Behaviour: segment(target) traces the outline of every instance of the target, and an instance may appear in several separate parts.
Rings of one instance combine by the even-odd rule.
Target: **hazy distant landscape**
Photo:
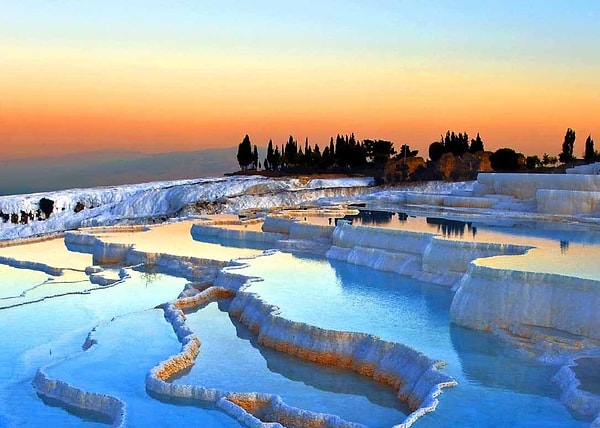
[[[226,172],[235,171],[237,167],[234,148],[224,148],[187,152],[177,152],[157,154],[147,154],[132,152],[105,151],[53,157],[41,157],[4,161],[0,165],[0,195],[18,194],[58,190],[76,187],[92,187],[110,185],[139,183],[151,181],[172,180],[213,176],[221,176]]]

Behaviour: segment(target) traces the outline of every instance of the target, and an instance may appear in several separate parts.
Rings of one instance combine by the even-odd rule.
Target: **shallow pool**
[[[257,337],[241,324],[230,319],[228,313],[219,309],[215,302],[206,307],[187,315],[187,323],[202,342],[201,350],[195,364],[189,373],[175,381],[175,383],[200,385],[232,392],[260,392],[280,395],[288,405],[317,412],[336,414],[346,420],[366,424],[374,428],[390,427],[403,421],[409,412],[396,397],[396,391],[370,379],[349,371],[320,365],[299,359],[267,348],[257,343]],[[221,302],[224,311],[226,306]]]
[[[443,370],[459,381],[459,386],[443,390],[438,410],[419,421],[417,426],[588,426],[590,422],[575,419],[559,401],[559,388],[550,380],[560,367],[543,365],[513,349],[492,335],[451,325],[449,319],[449,309],[452,296],[449,290],[397,275],[339,262],[299,257],[288,254],[277,253],[250,261],[249,266],[238,272],[263,277],[264,281],[254,283],[250,288],[268,302],[280,307],[284,317],[330,329],[369,332],[388,340],[404,343],[433,358],[445,361],[447,365]]]

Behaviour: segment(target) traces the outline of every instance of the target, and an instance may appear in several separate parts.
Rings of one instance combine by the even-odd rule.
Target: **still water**
[[[301,258],[288,254],[279,253],[253,260],[240,272],[262,277],[264,281],[254,283],[250,288],[268,302],[280,307],[282,316],[330,329],[369,332],[391,341],[401,342],[448,364],[442,369],[459,381],[459,386],[443,390],[438,410],[419,421],[416,426],[424,427],[447,426],[589,426],[589,422],[575,419],[559,401],[559,391],[550,378],[558,371],[558,367],[543,365],[511,348],[490,334],[465,329],[449,324],[449,309],[452,297],[450,290],[393,274],[340,262],[309,258]]]

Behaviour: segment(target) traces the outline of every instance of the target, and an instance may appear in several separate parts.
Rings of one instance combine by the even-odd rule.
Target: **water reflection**
[[[450,324],[450,338],[460,360],[464,376],[473,381],[486,386],[515,392],[555,398],[559,398],[560,392],[558,386],[551,381],[552,376],[557,372],[557,366],[544,365],[528,357],[521,354],[514,348],[492,334],[468,329]]]
[[[411,229],[421,230],[419,223],[423,222],[423,217],[416,217],[404,212],[397,212],[361,209],[358,214],[347,215],[342,218],[335,218],[335,226],[339,220],[349,221],[353,225],[385,227],[392,227],[400,225],[402,229],[413,230]],[[426,226],[425,231],[436,232],[445,237],[454,238],[463,238],[466,232],[474,238],[477,233],[477,227],[470,222],[434,217],[425,217],[425,224]],[[392,221],[397,217],[397,223]]]
[[[270,371],[281,375],[294,382],[300,382],[320,390],[340,394],[347,394],[366,397],[370,402],[379,406],[401,410],[405,414],[410,413],[409,409],[403,405],[396,397],[396,393],[391,387],[379,383],[371,379],[350,371],[330,366],[320,365],[310,361],[300,359],[274,350],[259,344],[257,335],[249,331],[247,327],[231,317],[231,321],[235,328],[237,337],[242,340],[247,342],[260,353],[265,360]],[[227,312],[228,301],[221,301],[218,306],[221,311]]]
[[[268,243],[257,241],[248,240],[226,239],[207,235],[200,233],[195,233],[192,228],[191,236],[194,241],[207,243],[214,244],[224,247],[230,247],[244,249],[249,249],[262,251],[275,248],[277,246],[272,243]]]
[[[251,332],[243,325],[230,318],[227,312],[227,301],[222,301],[217,304],[211,303],[199,310],[188,312],[186,316],[188,327],[197,334],[202,343],[201,352],[189,372],[174,380],[174,384],[194,384],[217,388],[228,391],[241,392],[254,391],[280,395],[289,405],[314,411],[335,414],[346,420],[368,424],[374,428],[382,428],[395,425],[404,419],[409,410],[403,408],[393,389],[350,371],[316,364],[265,347],[258,343],[257,335]]]
[[[372,226],[383,226],[388,225],[396,214],[392,212],[388,211],[366,210],[359,210],[359,213],[354,215],[347,215],[340,219],[348,221],[355,225]],[[402,221],[406,221],[407,216],[403,212],[399,217]],[[339,218],[335,218],[335,224],[337,225]]]
[[[427,224],[437,226],[437,232],[442,234],[443,237],[447,237],[452,238],[456,237],[463,238],[465,235],[465,229],[474,239],[477,233],[477,227],[473,226],[471,222],[465,222],[463,221],[440,218],[427,217],[426,220]]]

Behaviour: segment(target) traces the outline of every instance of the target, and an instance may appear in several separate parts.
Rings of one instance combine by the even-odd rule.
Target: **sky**
[[[590,133],[600,143],[600,5],[599,1],[442,1],[261,1],[49,0],[0,0],[0,160],[96,151],[134,151],[154,153],[237,146],[246,133],[262,151],[270,138],[279,145],[291,134],[300,142],[327,144],[331,135],[355,133],[358,139],[379,138],[409,145],[426,157],[429,144],[448,130],[481,135],[488,151],[508,146],[526,154],[559,153],[568,126],[576,130],[575,156],[583,156],[585,138]]]

